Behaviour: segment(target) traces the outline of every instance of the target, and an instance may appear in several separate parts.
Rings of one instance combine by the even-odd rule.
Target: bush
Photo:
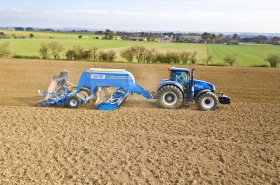
[[[68,49],[65,54],[66,59],[71,60],[96,60],[97,58],[97,52],[98,48],[94,46],[86,50],[81,47],[82,46],[76,45],[71,49]]]
[[[176,64],[180,63],[181,58],[179,53],[175,52],[167,51],[165,54],[166,59],[167,63],[171,63]]]
[[[237,56],[235,55],[226,55],[228,56],[224,57],[224,61],[230,65],[231,66],[236,62]]]
[[[157,53],[156,56],[156,61],[160,63],[166,64],[170,63],[170,61],[165,53]]]
[[[227,64],[223,63],[212,63],[214,64],[209,64],[209,66],[227,66]]]
[[[10,49],[10,45],[9,42],[4,42],[4,43],[0,45],[0,58],[8,57],[11,53]]]
[[[68,49],[65,54],[67,60],[75,60],[75,51],[72,49]]]
[[[150,63],[156,63],[156,59],[157,51],[154,49],[147,49],[145,52],[145,62]]]
[[[13,56],[13,58],[24,59],[40,59],[40,57],[38,56],[31,56],[21,55],[17,55],[17,54]]]
[[[264,64],[255,64],[251,65],[251,67],[270,67],[268,65]]]
[[[135,55],[135,50],[132,48],[128,48],[124,50],[123,49],[120,53],[121,58],[122,57],[128,62],[132,63]]]
[[[111,50],[107,51],[100,51],[99,53],[99,57],[98,57],[100,61],[107,62],[113,62],[115,60],[116,56],[116,52]]]
[[[278,67],[278,66],[280,63],[280,54],[269,54],[266,59],[267,62],[269,62],[270,66],[274,68]]]

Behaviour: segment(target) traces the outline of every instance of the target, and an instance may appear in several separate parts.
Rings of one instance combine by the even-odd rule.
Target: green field
[[[39,56],[39,52],[40,44],[45,42],[49,42],[55,40],[60,42],[64,45],[65,49],[70,48],[75,45],[79,45],[85,48],[95,46],[101,49],[114,49],[117,53],[121,50],[128,47],[138,45],[142,45],[148,48],[154,48],[160,51],[163,50],[177,50],[198,51],[198,63],[203,63],[203,62],[207,55],[207,51],[214,56],[213,63],[223,63],[223,58],[227,55],[237,55],[237,61],[235,65],[240,66],[246,66],[268,64],[265,60],[266,56],[270,53],[280,53],[280,46],[251,44],[249,45],[226,45],[210,44],[206,46],[205,44],[197,44],[175,43],[146,42],[129,41],[115,40],[107,40],[91,39],[85,36],[81,40],[76,37],[80,34],[68,33],[54,33],[34,32],[35,38],[15,39],[14,38],[8,39],[0,39],[0,44],[4,42],[8,41],[13,54],[28,56]],[[17,32],[17,36],[23,33],[27,35],[31,32]],[[125,60],[118,56],[116,61],[123,61]],[[45,35],[55,37],[52,39],[47,37],[43,37]],[[10,31],[9,34],[13,33],[16,31]],[[4,33],[8,34],[7,32]]]

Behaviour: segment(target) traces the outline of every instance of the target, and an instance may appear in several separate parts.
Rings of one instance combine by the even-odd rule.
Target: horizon
[[[29,0],[22,2],[15,0],[6,1],[4,0],[0,9],[0,21],[3,27],[14,27],[18,26],[25,27],[46,28],[65,29],[76,28],[98,30],[103,30],[107,28],[118,31],[173,32],[193,32],[197,33],[201,32],[224,33],[259,33],[276,34],[280,33],[280,25],[275,21],[274,17],[280,16],[280,12],[276,8],[280,6],[280,2],[273,0],[269,0],[265,2],[259,1],[247,0],[243,1],[239,0],[231,0],[226,2],[219,0],[210,1],[204,0],[199,0],[190,2],[164,0],[163,1],[155,0],[151,2],[147,0],[128,2],[130,1],[124,0],[116,2],[109,0],[105,2],[98,0],[93,2],[89,0],[84,0],[78,4],[74,1],[61,0],[57,2],[53,0],[46,2],[33,2]]]

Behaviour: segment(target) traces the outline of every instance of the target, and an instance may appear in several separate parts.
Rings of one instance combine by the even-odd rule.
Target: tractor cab
[[[185,92],[189,87],[190,79],[190,71],[188,69],[184,68],[177,68],[173,67],[169,69],[170,71],[170,78],[169,80],[177,82],[182,85],[182,86]]]

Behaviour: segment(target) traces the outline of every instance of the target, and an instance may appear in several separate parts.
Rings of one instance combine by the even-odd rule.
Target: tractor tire
[[[175,109],[179,108],[183,105],[184,97],[182,92],[178,87],[171,85],[166,85],[159,89],[159,90],[157,93],[157,100],[160,106],[160,107],[168,109]]]
[[[208,111],[215,110],[217,108],[218,100],[217,96],[214,93],[210,92],[206,92],[199,96],[197,103],[197,108],[200,110],[204,111]]]
[[[81,107],[81,99],[77,97],[73,96],[74,97],[70,97],[67,102],[67,106],[70,108],[76,109]]]

